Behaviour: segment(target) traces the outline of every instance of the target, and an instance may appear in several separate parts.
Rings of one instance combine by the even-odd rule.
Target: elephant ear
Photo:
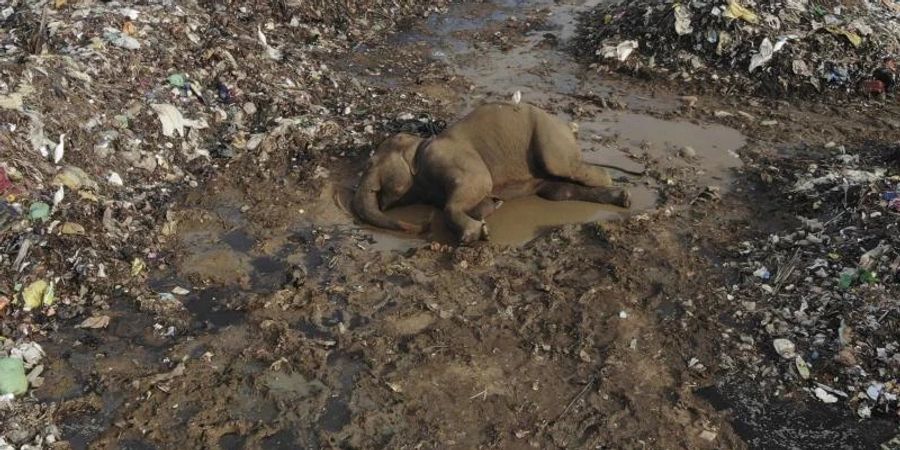
[[[417,173],[417,168],[415,163],[415,159],[419,151],[421,151],[430,143],[431,139],[423,139],[413,135],[402,151],[402,158],[408,167],[409,173],[414,177]]]

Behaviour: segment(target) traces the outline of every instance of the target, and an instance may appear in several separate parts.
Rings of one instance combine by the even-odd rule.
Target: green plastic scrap
[[[33,221],[41,220],[41,222],[45,222],[49,217],[50,211],[50,207],[47,203],[41,202],[35,202],[30,205],[29,212],[29,218]]]
[[[4,357],[0,359],[0,395],[12,394],[15,395],[21,395],[27,392],[28,384],[25,372],[24,364],[21,359]]]
[[[177,73],[169,76],[168,81],[172,86],[180,88],[184,87],[186,80],[184,74]]]

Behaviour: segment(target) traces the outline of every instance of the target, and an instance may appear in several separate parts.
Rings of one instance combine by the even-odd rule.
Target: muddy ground
[[[722,291],[740,275],[723,263],[734,258],[734,244],[793,226],[797,218],[777,187],[762,182],[759,157],[774,165],[797,149],[817,148],[831,141],[857,146],[900,139],[897,102],[838,104],[720,96],[699,86],[637,80],[579,65],[564,45],[574,34],[574,15],[596,1],[501,1],[452,5],[446,13],[405,23],[399,32],[361,46],[332,65],[392,94],[390,109],[402,111],[404,95],[421,99],[434,118],[449,122],[483,100],[508,99],[519,89],[524,99],[579,125],[579,139],[589,160],[649,169],[646,178],[623,177],[637,198],[633,210],[525,199],[506,204],[489,221],[494,242],[455,248],[439,225],[427,236],[409,237],[359,226],[345,208],[365,158],[365,152],[326,161],[315,178],[313,166],[274,177],[259,176],[252,161],[237,160],[194,189],[185,189],[167,216],[171,223],[139,295],[124,289],[108,302],[108,329],[76,329],[64,324],[40,341],[47,353],[44,385],[32,391],[71,448],[656,448],[875,448],[897,435],[898,417],[886,411],[862,422],[851,409],[820,403],[808,395],[773,396],[772,387],[719,366],[735,348],[735,306]],[[412,208],[394,213],[424,221],[435,216],[428,208]],[[174,303],[158,297],[178,287],[191,291]],[[765,341],[750,350],[770,360],[777,359]],[[767,126],[739,114],[714,114],[726,109],[778,122]],[[696,152],[696,158],[679,157],[686,145]],[[694,107],[686,106],[684,95],[699,95]]]

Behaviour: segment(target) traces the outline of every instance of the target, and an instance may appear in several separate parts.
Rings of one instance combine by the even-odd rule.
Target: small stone
[[[697,154],[696,150],[693,147],[689,146],[685,146],[681,148],[679,152],[679,156],[685,159],[691,159],[696,158]]]
[[[871,408],[869,405],[863,404],[858,408],[857,413],[860,418],[867,419],[871,417]]]
[[[877,401],[881,394],[884,389],[884,384],[880,383],[873,383],[866,389],[866,393],[869,398],[873,400]]]
[[[829,393],[821,387],[817,387],[815,390],[815,394],[818,399],[827,404],[834,403],[838,401],[837,397]]]
[[[177,286],[171,290],[172,294],[176,295],[180,295],[183,296],[188,294],[191,292],[187,289],[179,286]]]
[[[700,433],[699,437],[704,440],[710,442],[714,441],[717,437],[717,433],[713,431],[709,430],[705,430]]]
[[[808,365],[801,356],[795,356],[795,366],[797,370],[799,375],[804,379],[810,379],[810,370]]]
[[[586,351],[582,349],[579,353],[579,357],[582,361],[590,363],[592,360],[590,356]]]
[[[123,180],[119,174],[115,172],[111,172],[108,177],[107,180],[109,183],[115,186],[123,186],[124,184]]]
[[[773,343],[775,350],[782,358],[789,359],[793,359],[796,355],[796,348],[793,342],[787,339],[780,338],[774,340]]]

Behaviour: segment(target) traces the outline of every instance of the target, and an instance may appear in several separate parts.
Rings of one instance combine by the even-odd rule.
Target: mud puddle
[[[677,98],[650,98],[620,90],[582,68],[563,49],[574,33],[576,11],[595,5],[597,1],[554,2],[548,1],[526,2],[506,0],[487,4],[462,4],[452,6],[447,14],[432,17],[425,26],[394,36],[394,42],[425,47],[432,54],[439,54],[451,71],[464,78],[470,85],[470,93],[463,98],[460,115],[487,100],[507,100],[516,91],[521,92],[524,100],[549,109],[563,119],[577,123],[579,142],[587,162],[614,165],[633,172],[647,169],[639,160],[651,159],[662,169],[687,170],[702,183],[726,189],[740,160],[736,153],[747,142],[737,130],[721,126],[663,120],[644,113],[666,113],[678,108]],[[509,202],[487,220],[492,242],[502,245],[522,245],[554,226],[600,221],[616,220],[653,209],[657,203],[656,185],[662,180],[624,177],[625,184],[634,198],[634,206],[628,210],[602,205],[578,202],[549,202],[533,196]],[[453,242],[441,221],[439,211],[432,208],[416,206],[401,208],[389,214],[417,223],[432,223],[432,230],[425,236],[415,237],[376,230],[372,231],[378,250],[406,250],[428,241]],[[526,20],[525,15],[535,10],[545,19],[544,25],[526,35],[524,43],[506,51],[495,48],[478,49],[463,37],[465,32],[487,28],[511,19]],[[586,96],[620,102],[631,112],[614,112],[585,103],[577,117],[562,107]],[[555,45],[545,45],[549,35]],[[613,177],[624,175],[613,170]]]
[[[655,169],[687,171],[701,183],[727,189],[734,168],[741,166],[736,151],[746,143],[737,130],[721,126],[665,120],[650,116],[675,110],[679,103],[676,98],[649,98],[620,89],[581,67],[563,49],[574,33],[576,12],[599,3],[595,0],[566,2],[503,0],[491,3],[465,3],[452,5],[447,13],[431,15],[417,28],[391,36],[390,45],[423,50],[444,62],[450,71],[470,83],[470,91],[457,106],[461,115],[483,101],[509,98],[515,90],[521,92],[524,100],[549,109],[562,119],[578,124],[578,140],[587,162],[617,166],[630,171],[644,171],[649,160]],[[562,225],[617,220],[654,209],[658,202],[657,188],[666,180],[631,176],[611,170],[634,197],[631,209],[580,202],[551,202],[533,196],[507,202],[487,220],[493,242],[500,245],[523,245],[548,230]],[[203,239],[207,230],[199,231],[199,238],[181,239],[186,252],[181,261],[182,274],[258,290],[284,279],[289,263],[276,268],[278,260],[262,260],[244,230],[237,200],[207,207],[225,226]],[[416,223],[430,223],[430,231],[418,237],[365,227],[361,231],[372,239],[360,244],[381,251],[405,251],[431,242],[454,243],[454,237],[447,229],[438,210],[421,204],[392,211],[388,214]],[[334,184],[313,205],[306,204],[304,214],[296,214],[293,230],[318,226],[359,229],[348,209],[352,187]],[[537,29],[526,34],[524,43],[507,51],[474,45],[470,36],[512,20],[523,21],[535,16],[544,23]],[[357,48],[360,66],[382,78],[391,78],[381,65],[374,63],[368,46]],[[620,101],[630,112],[612,111],[582,100],[586,96]],[[549,34],[554,36],[555,45],[545,45]],[[567,105],[580,104],[576,114]],[[269,276],[260,263],[267,263]]]
[[[619,166],[630,171],[644,171],[651,162],[655,169],[672,168],[690,171],[700,182],[726,188],[740,162],[734,152],[745,144],[742,134],[730,128],[659,119],[644,113],[666,113],[679,104],[675,98],[648,98],[621,90],[586,72],[560,48],[573,32],[575,11],[596,2],[555,3],[548,1],[526,4],[516,1],[503,1],[491,4],[456,4],[448,14],[431,16],[424,27],[392,37],[394,45],[428,46],[431,52],[442,52],[450,69],[473,86],[459,106],[460,115],[483,100],[505,99],[518,89],[525,100],[549,109],[563,119],[578,123],[578,137],[586,162]],[[420,205],[391,210],[389,214],[416,223],[430,223],[430,230],[419,237],[358,226],[347,209],[353,185],[333,180],[315,200],[301,202],[287,199],[265,206],[281,217],[279,227],[266,227],[261,212],[247,209],[255,201],[231,186],[211,185],[185,213],[190,218],[179,223],[176,260],[168,272],[156,274],[156,289],[161,293],[178,285],[192,290],[184,303],[199,329],[217,329],[237,324],[243,304],[236,293],[272,293],[319,269],[327,270],[337,260],[315,253],[313,242],[338,242],[387,253],[406,251],[432,242],[453,243],[454,239],[436,208]],[[518,247],[561,225],[618,220],[656,208],[659,200],[657,189],[665,180],[627,175],[614,170],[610,171],[633,196],[632,209],[581,202],[552,202],[532,196],[507,202],[487,220],[492,243]],[[496,49],[476,49],[464,36],[517,16],[523,18],[535,8],[546,8],[547,25],[525,36],[526,42],[506,52]],[[577,99],[584,93],[624,99],[630,112],[611,111]],[[549,31],[562,43],[551,48],[541,44]],[[355,178],[348,168],[336,169],[333,179]],[[686,158],[680,153],[689,146],[696,155]],[[567,106],[573,103],[582,105],[576,114]]]

